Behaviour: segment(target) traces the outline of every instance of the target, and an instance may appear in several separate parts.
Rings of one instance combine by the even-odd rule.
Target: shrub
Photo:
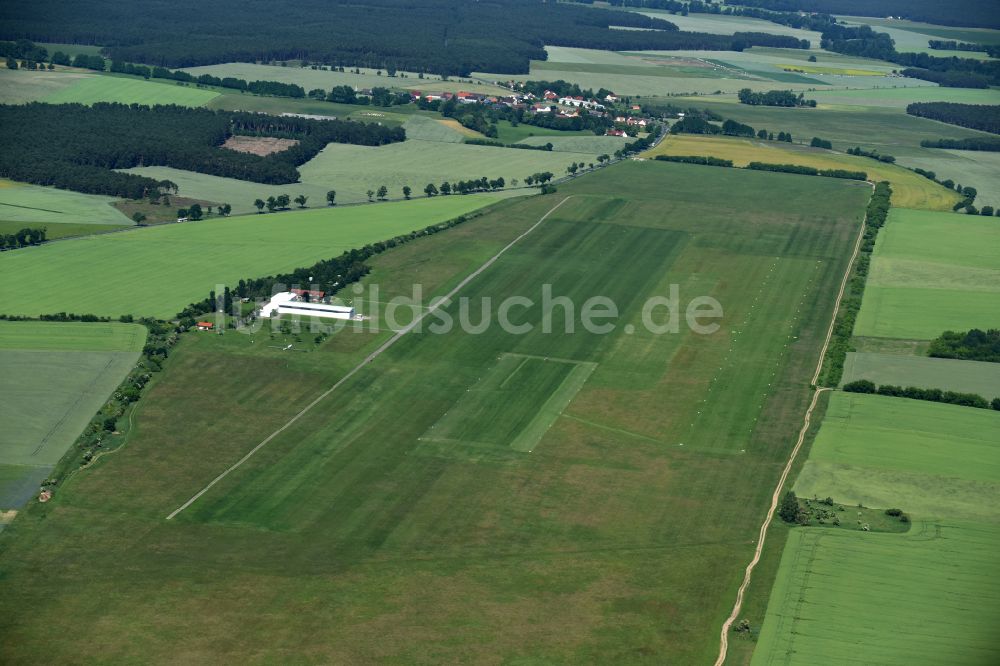
[[[852,382],[848,383],[843,386],[843,390],[846,392],[861,393],[876,393],[877,389],[876,385],[872,382],[868,380],[857,380]]]

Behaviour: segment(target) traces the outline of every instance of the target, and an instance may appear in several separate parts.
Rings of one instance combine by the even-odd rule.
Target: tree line
[[[926,389],[912,386],[904,387],[889,384],[877,385],[869,380],[858,380],[843,385],[844,392],[882,395],[886,396],[899,397],[986,409],[992,409],[1000,411],[1000,396],[990,401],[978,394],[934,389]]]
[[[911,20],[941,25],[994,28],[1000,28],[1000,16],[994,7],[988,7],[978,0],[955,0],[945,3],[935,0],[736,0],[736,4],[786,12],[801,12],[874,17],[896,16]]]
[[[928,355],[932,357],[991,362],[1000,363],[1000,329],[989,329],[985,331],[978,329],[972,329],[966,332],[947,331],[931,342]]]
[[[196,76],[184,71],[178,70],[174,71],[157,65],[152,67],[115,60],[110,65],[110,72],[139,76],[148,79],[163,79],[192,84],[226,88],[261,95],[301,98],[307,96],[304,88],[298,85],[271,81],[248,81],[233,77],[218,77],[208,74],[203,74]]]
[[[803,93],[796,94],[790,90],[772,90],[764,92],[755,92],[748,88],[743,88],[738,93],[739,102],[748,105],[756,105],[786,107],[816,107],[816,100],[806,100]]]
[[[854,180],[866,180],[868,175],[864,172],[839,169],[818,169],[813,167],[790,164],[777,164],[754,161],[747,164],[747,169],[815,176],[821,176]]]
[[[678,134],[682,133],[715,135],[720,134],[731,136],[750,138],[756,136],[758,139],[792,143],[793,137],[790,132],[779,131],[777,135],[766,129],[756,130],[751,126],[729,119],[725,120],[721,126],[708,121],[708,116],[700,114],[693,115],[689,113],[682,119],[672,124],[670,128],[670,134]],[[713,112],[712,116],[718,117]]]
[[[0,251],[5,250],[19,249],[24,247],[38,245],[47,241],[47,230],[44,228],[23,228],[13,233],[7,234],[0,234]]]
[[[985,151],[1000,152],[1000,138],[984,137],[968,137],[960,139],[949,139],[945,138],[932,140],[922,140],[920,144],[922,147],[933,148],[965,150],[976,151]]]
[[[801,14],[797,11],[780,11],[755,7],[727,5],[723,6],[710,1],[692,0],[688,3],[677,0],[608,0],[611,6],[621,6],[635,8],[655,9],[685,16],[698,13],[756,18],[796,28],[821,32],[825,26],[834,21],[833,17],[826,14]],[[582,0],[589,3],[592,0]]]
[[[849,349],[857,315],[860,309],[872,254],[879,230],[884,226],[891,204],[891,189],[888,181],[880,181],[875,187],[866,209],[862,241],[857,259],[854,265],[835,320],[833,331],[824,361],[819,383],[825,386],[834,387],[839,383],[843,373],[843,366]]]
[[[402,129],[342,120],[320,120],[174,106],[148,106],[111,103],[49,105],[35,102],[27,105],[0,105],[0,177],[83,192],[140,199],[174,185],[118,170],[142,166],[163,166],[268,184],[286,184],[300,181],[297,166],[311,159],[330,142],[377,146],[406,139]],[[234,134],[296,138],[300,143],[283,151],[266,156],[220,149],[225,140]],[[46,131],[24,132],[26,127],[44,127]]]
[[[954,40],[935,40],[929,40],[929,47],[934,50],[952,50],[972,52],[983,52],[994,58],[1000,58],[1000,45],[993,45],[962,42],[957,42]]]
[[[965,104],[949,102],[918,102],[909,104],[906,108],[906,113],[914,116],[932,119],[951,124],[1000,135],[1000,105],[987,105]]]
[[[460,0],[375,0],[361,4],[348,0],[280,0],[265,7],[249,9],[243,0],[146,0],[141,3],[123,3],[116,0],[38,0],[28,3],[6,3],[0,11],[0,37],[67,43],[106,44],[106,54],[115,60],[178,68],[235,61],[246,62],[301,60],[338,66],[347,65],[466,76],[473,71],[526,74],[531,60],[545,60],[545,45],[624,51],[693,49],[706,50],[741,50],[754,46],[805,48],[809,43],[792,37],[758,33],[723,35],[680,31],[674,23],[633,12],[531,0],[471,3]],[[611,26],[637,28],[642,30],[617,30]]]

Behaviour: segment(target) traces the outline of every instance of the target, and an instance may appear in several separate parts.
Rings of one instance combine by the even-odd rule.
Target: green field
[[[887,107],[904,109],[909,103],[938,101],[971,104],[980,104],[993,105],[1000,104],[1000,90],[992,89],[969,89],[929,86],[925,87],[909,87],[843,90],[822,90],[813,92],[810,97],[816,99],[819,104],[868,107]]]
[[[978,188],[977,206],[1000,204],[1000,187],[997,183],[996,170],[1000,163],[995,153],[921,148],[920,141],[947,138],[988,137],[985,133],[905,114],[905,104],[912,100],[965,101],[1000,104],[1000,94],[996,91],[967,90],[932,86],[920,88],[889,88],[819,92],[814,96],[822,105],[814,109],[767,108],[740,104],[732,96],[673,98],[658,100],[675,105],[710,109],[724,117],[777,133],[781,131],[791,132],[797,142],[807,143],[814,135],[831,141],[835,150],[842,152],[856,146],[895,156],[899,164],[910,168],[918,167],[935,172],[938,179],[948,179]]]
[[[809,399],[808,383],[869,189],[835,180],[649,162],[627,162],[560,186],[557,195],[508,200],[480,219],[378,256],[367,282],[381,285],[383,301],[420,283],[426,296],[445,293],[562,201],[560,208],[461,290],[478,322],[481,298],[540,297],[542,283],[579,304],[599,293],[616,303],[621,314],[612,333],[564,332],[563,308],[553,307],[553,333],[544,333],[542,305],[514,309],[512,323],[535,325],[526,335],[508,334],[494,324],[481,333],[409,333],[170,522],[166,516],[337,380],[390,334],[343,331],[308,353],[283,352],[239,334],[186,336],[145,398],[128,446],[58,489],[52,503],[30,506],[0,538],[0,569],[8,592],[0,596],[1,655],[7,661],[63,659],[177,659],[177,636],[184,636],[183,660],[326,661],[333,650],[345,662],[436,663],[507,661],[526,663],[703,663],[711,657],[771,491]],[[666,293],[677,283],[682,306],[697,295],[712,295],[725,307],[719,333],[653,335],[640,325],[644,299]],[[519,390],[510,413],[491,412],[487,391],[505,391]],[[437,424],[460,436],[452,445],[422,439]],[[483,426],[466,433],[454,410]],[[509,446],[530,431],[535,446]],[[157,589],[156,605],[138,591]],[[773,186],[786,193],[775,207]]]
[[[996,313],[1000,311],[1000,227],[992,218],[900,209],[893,209],[877,241],[861,309],[855,327],[855,335],[886,338],[933,339],[946,330],[965,330],[976,327],[985,329],[996,326]]]
[[[534,136],[521,139],[519,143],[531,145],[544,145],[548,143],[552,143],[554,152],[570,152],[586,155],[592,159],[595,154],[612,154],[617,150],[622,149],[624,145],[633,139],[620,137],[606,136],[596,136],[590,134],[575,136]]]
[[[553,152],[493,147],[434,141],[409,140],[404,142],[377,147],[342,144],[330,144],[314,158],[299,168],[302,182],[288,185],[264,185],[247,181],[210,176],[164,167],[145,167],[128,170],[159,179],[168,178],[179,185],[181,194],[188,197],[231,204],[235,212],[255,212],[254,199],[286,193],[293,197],[299,194],[308,196],[312,206],[324,205],[327,190],[336,190],[338,202],[367,202],[367,190],[377,191],[380,185],[388,186],[390,199],[402,199],[402,187],[409,184],[415,196],[423,196],[423,189],[430,181],[437,186],[446,180],[452,182],[485,176],[491,179],[503,177],[508,184],[540,171],[549,171],[561,176],[571,161],[593,161],[604,146],[596,141],[591,154],[569,155]]]
[[[110,394],[136,363],[145,340],[146,330],[140,325],[107,323],[17,322],[0,321],[0,416],[5,424],[3,442],[0,448],[0,510],[16,509],[38,490],[38,485],[79,435]]]
[[[782,142],[732,137],[682,134],[668,136],[658,146],[642,155],[649,157],[660,155],[705,155],[731,160],[736,167],[744,167],[752,161],[808,166],[820,169],[840,169],[865,172],[872,181],[888,180],[893,190],[893,204],[903,206],[948,212],[959,198],[958,194],[938,184],[901,167],[866,158]]]
[[[75,103],[90,104],[97,102],[139,103],[148,105],[161,104],[173,104],[192,107],[201,106],[218,96],[217,92],[188,85],[181,85],[171,82],[162,82],[122,76],[101,75],[81,79],[72,85],[57,91],[45,97],[42,101],[53,104],[66,103]]]
[[[836,393],[831,399],[829,409],[794,490],[801,496],[832,496],[845,504],[862,502],[871,507],[899,507],[910,514],[914,526],[905,536],[798,527],[790,531],[752,664],[787,664],[844,663],[845,635],[856,657],[846,657],[849,663],[909,664],[917,663],[984,664],[994,661],[997,646],[992,637],[1000,611],[1000,586],[994,578],[1000,541],[1000,523],[993,508],[1000,497],[1000,412],[879,396]],[[913,631],[913,627],[933,627],[933,631]]]
[[[96,75],[86,74],[76,71],[67,71],[62,69],[51,71],[43,71],[19,69],[14,71],[3,67],[0,71],[0,103],[7,104],[19,104],[35,101],[39,101],[59,91],[72,86],[82,80]]]
[[[357,247],[441,222],[494,202],[495,198],[485,195],[443,197],[406,202],[258,215],[144,228],[123,233],[83,238],[44,245],[30,250],[0,254],[0,300],[6,313],[37,316],[41,313],[65,311],[115,316],[125,313],[171,317],[189,303],[204,298],[219,282],[232,282],[244,277],[258,277],[305,266]],[[54,278],[59,288],[41,291],[23,289],[24,284],[49,284]]]
[[[890,384],[902,386],[913,386],[963,392],[975,393],[987,398],[1000,397],[1000,364],[996,363],[866,352],[850,352],[844,366],[843,383],[864,379],[880,384]]]
[[[46,222],[39,224],[47,231],[46,240],[54,240],[62,238],[87,235],[95,233],[131,228],[132,224],[107,225],[101,224],[59,223]],[[0,220],[0,234],[12,234],[19,230],[33,225],[25,222],[13,220]]]
[[[55,224],[133,225],[132,221],[110,205],[116,200],[111,197],[84,194],[48,187],[37,186],[0,179],[0,220],[25,226]]]

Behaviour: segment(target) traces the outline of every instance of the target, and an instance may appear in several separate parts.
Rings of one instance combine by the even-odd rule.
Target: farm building
[[[197,322],[196,327],[197,325],[197,330],[210,330],[214,329],[214,324],[210,322]]]
[[[284,315],[294,315],[348,320],[355,318],[355,311],[353,307],[331,305],[326,303],[306,301],[299,295],[293,292],[281,292],[272,296],[271,300],[261,308],[260,317],[269,318]]]

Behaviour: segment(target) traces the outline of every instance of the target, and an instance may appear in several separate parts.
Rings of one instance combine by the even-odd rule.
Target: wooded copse
[[[907,114],[939,121],[967,128],[979,130],[996,134],[1000,134],[1000,105],[985,105],[965,104],[949,102],[919,102],[909,104],[906,108]]]
[[[375,146],[405,140],[404,129],[342,120],[324,120],[191,108],[170,105],[153,107],[112,103],[54,105],[35,103],[24,105],[0,105],[0,177],[83,192],[139,199],[147,197],[164,187],[164,183],[143,176],[115,171],[140,166],[163,166],[268,184],[288,184],[300,181],[297,167],[310,159],[331,142]],[[265,156],[219,148],[232,134],[299,139],[299,143],[283,151]],[[46,131],[24,132],[26,127],[44,127]]]

